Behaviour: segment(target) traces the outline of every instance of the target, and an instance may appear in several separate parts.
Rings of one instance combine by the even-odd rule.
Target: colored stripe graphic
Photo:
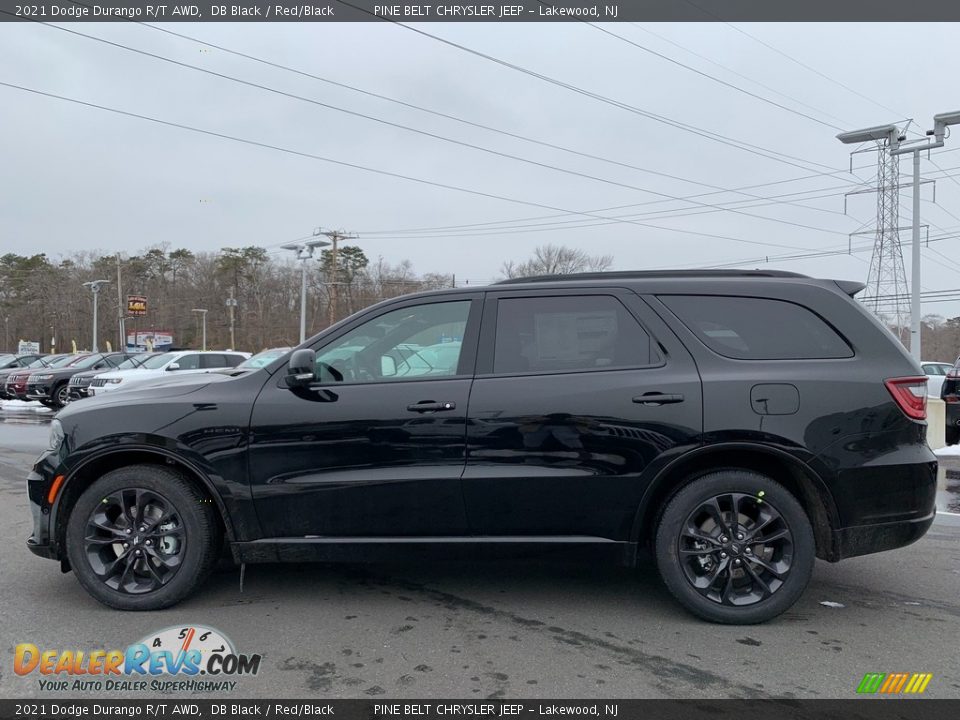
[[[884,694],[920,694],[924,692],[932,679],[932,674],[928,673],[866,673],[856,689],[856,693],[867,694],[879,693]]]

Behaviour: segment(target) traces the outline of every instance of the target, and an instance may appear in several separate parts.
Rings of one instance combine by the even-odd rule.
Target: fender
[[[810,464],[778,446],[765,443],[745,441],[729,441],[708,445],[702,445],[674,458],[659,470],[649,483],[643,495],[631,528],[630,540],[637,545],[641,544],[641,535],[650,528],[644,527],[643,519],[648,513],[652,499],[660,494],[661,489],[678,467],[686,463],[693,463],[700,459],[715,454],[727,452],[744,452],[764,454],[781,461],[795,468],[812,482],[819,498],[827,513],[831,526],[835,529],[840,523],[833,497],[820,475]],[[727,463],[733,467],[737,463]],[[810,460],[816,461],[811,455]]]
[[[124,444],[95,452],[82,460],[67,472],[63,485],[50,511],[51,542],[57,542],[58,521],[61,499],[67,495],[66,491],[70,484],[83,469],[92,463],[107,457],[128,452],[139,452],[170,460],[185,467],[198,478],[209,496],[213,499],[224,525],[228,544],[237,539],[233,515],[228,509],[209,472],[182,454],[176,453],[164,447],[138,442],[136,443]]]

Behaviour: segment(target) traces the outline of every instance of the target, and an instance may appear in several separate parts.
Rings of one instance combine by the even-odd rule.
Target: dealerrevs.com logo
[[[259,670],[261,654],[238,654],[233,644],[225,635],[213,628],[199,625],[169,627],[147,636],[123,650],[73,650],[43,649],[32,643],[21,643],[16,646],[14,656],[14,672],[19,676],[39,675],[38,681],[39,689],[47,691],[230,691],[235,689],[238,681],[228,678],[256,675]]]

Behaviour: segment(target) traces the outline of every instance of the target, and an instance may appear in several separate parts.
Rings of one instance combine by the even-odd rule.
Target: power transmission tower
[[[910,319],[909,287],[907,283],[900,236],[899,215],[899,156],[892,155],[885,143],[877,145],[877,191],[875,241],[868,272],[867,285],[861,301],[878,316],[896,327],[898,337],[902,338],[903,329],[909,327]]]

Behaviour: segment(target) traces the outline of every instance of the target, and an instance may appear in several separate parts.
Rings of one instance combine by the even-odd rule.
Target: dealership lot
[[[238,652],[264,655],[259,675],[240,679],[234,697],[593,697],[851,697],[866,672],[931,672],[927,696],[960,698],[960,672],[955,661],[960,624],[960,516],[942,514],[924,540],[902,550],[830,564],[818,561],[810,588],[796,606],[780,618],[760,627],[726,627],[706,624],[687,615],[673,602],[650,567],[638,573],[537,559],[472,564],[303,566],[248,566],[242,594],[236,569],[217,572],[198,595],[165,612],[121,613],[100,606],[54,563],[33,557],[23,544],[31,529],[23,477],[47,439],[47,415],[26,409],[0,413],[0,686],[3,697],[59,697],[39,689],[36,674],[21,678],[13,672],[13,647],[27,641],[43,649],[116,649],[168,626],[198,624],[216,627],[235,642]],[[941,495],[942,509],[959,512],[953,479]]]

